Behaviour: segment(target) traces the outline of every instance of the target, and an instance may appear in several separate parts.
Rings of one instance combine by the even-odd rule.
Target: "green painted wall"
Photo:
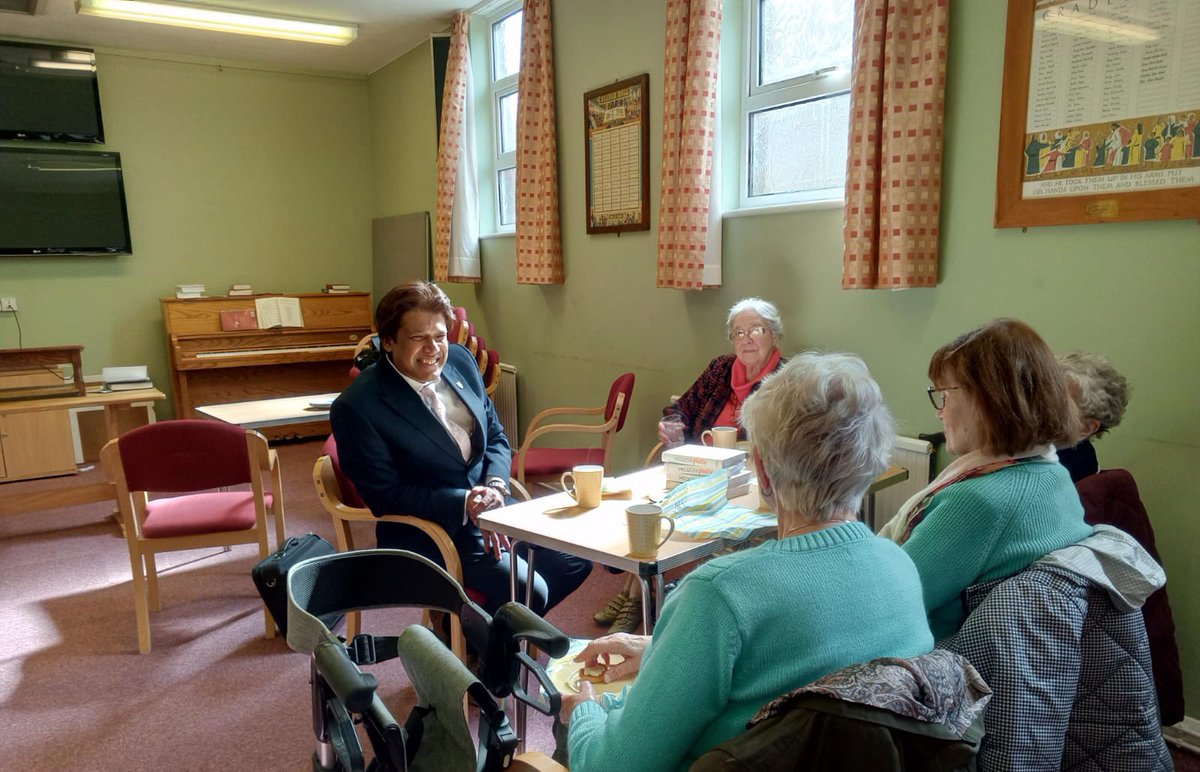
[[[375,184],[374,217],[383,217],[420,211],[434,212],[436,200],[436,169],[437,133],[433,92],[434,77],[431,44],[428,40],[372,75],[369,80],[371,156]]]
[[[934,290],[847,292],[840,291],[841,209],[725,219],[725,285],[717,291],[687,293],[654,289],[654,232],[587,236],[583,220],[582,94],[589,89],[643,72],[651,74],[652,223],[657,225],[664,29],[663,3],[623,0],[602,3],[562,0],[554,4],[562,225],[567,283],[556,287],[516,286],[513,238],[484,240],[484,285],[448,287],[455,301],[479,308],[476,322],[504,358],[519,367],[521,420],[550,405],[599,405],[613,376],[630,369],[638,374],[631,418],[616,444],[617,469],[636,467],[655,440],[655,419],[670,394],[686,387],[712,356],[727,350],[722,330],[726,309],[743,295],[763,295],[780,305],[787,327],[786,351],[809,348],[858,352],[869,363],[908,435],[941,428],[924,395],[926,365],[933,350],[959,333],[998,315],[1016,316],[1033,324],[1056,349],[1085,349],[1107,353],[1136,385],[1125,423],[1098,444],[1103,464],[1134,471],[1154,522],[1170,579],[1192,715],[1200,699],[1200,600],[1187,589],[1200,584],[1200,570],[1192,556],[1200,531],[1194,508],[1200,497],[1200,265],[1200,226],[1190,221],[996,230],[992,224],[1005,5],[994,1],[953,4],[947,102],[941,284]],[[728,34],[740,25],[736,2],[727,2]],[[398,144],[407,141],[402,129],[391,134]]]
[[[0,294],[18,298],[21,341],[26,347],[83,343],[84,371],[97,374],[106,365],[149,364],[154,382],[164,389],[170,380],[158,298],[173,295],[177,283],[204,282],[210,295],[223,293],[232,282],[249,282],[259,291],[311,292],[334,280],[368,287],[370,279],[370,226],[374,188],[369,142],[368,93],[366,80],[307,76],[100,51],[98,64],[107,146],[122,155],[134,254],[114,257],[0,257]],[[18,326],[10,313],[0,315],[0,348],[18,346]]]

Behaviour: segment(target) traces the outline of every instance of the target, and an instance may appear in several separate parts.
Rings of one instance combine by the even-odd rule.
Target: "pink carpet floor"
[[[106,504],[97,504],[0,517],[0,600],[5,618],[0,637],[0,722],[5,756],[0,769],[307,770],[313,748],[306,657],[290,651],[281,637],[265,641],[260,602],[249,574],[258,557],[254,546],[167,554],[159,559],[162,609],[151,614],[152,652],[138,655],[128,552]],[[333,541],[332,524],[316,497],[310,474],[322,443],[313,441],[280,445],[289,536],[313,531]],[[574,637],[593,637],[602,632],[590,617],[618,588],[620,578],[597,568],[585,585],[549,618]],[[385,701],[402,721],[416,698],[398,660],[376,667]],[[365,613],[365,628],[379,634],[395,634],[419,619],[419,611]],[[0,495],[36,491],[102,480],[99,469],[73,477],[0,485]],[[529,749],[552,752],[549,720],[532,713],[526,737]],[[362,544],[374,543],[368,524],[359,538]]]

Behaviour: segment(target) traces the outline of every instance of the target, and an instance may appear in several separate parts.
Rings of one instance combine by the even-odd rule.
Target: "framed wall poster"
[[[629,231],[649,230],[649,159],[648,74],[641,75],[589,91],[584,95],[587,234]]]
[[[1009,0],[1000,128],[995,227],[1009,227],[1127,221],[1200,218],[1200,24],[1200,3],[1195,0]]]

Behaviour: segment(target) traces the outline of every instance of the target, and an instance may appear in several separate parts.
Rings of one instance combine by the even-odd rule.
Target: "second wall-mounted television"
[[[24,139],[104,143],[104,135],[94,54],[91,49],[0,40],[0,139]]]
[[[120,154],[69,149],[40,149],[0,146],[0,255],[128,254],[132,251]]]

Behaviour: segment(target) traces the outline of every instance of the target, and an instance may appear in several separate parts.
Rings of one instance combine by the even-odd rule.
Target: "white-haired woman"
[[[878,538],[856,517],[870,482],[887,466],[895,428],[879,388],[860,359],[850,355],[805,353],[794,359],[766,381],[741,409],[752,445],[761,488],[778,513],[778,540],[712,560],[686,576],[668,599],[652,638],[624,635],[595,640],[578,657],[590,661],[613,651],[629,658],[608,673],[611,681],[638,670],[632,687],[602,707],[585,681],[580,695],[565,695],[561,719],[569,724],[570,768],[576,772],[603,769],[685,769],[703,752],[741,733],[750,717],[766,702],[842,667],[884,656],[912,657],[932,649],[917,569],[897,545]]]
[[[714,426],[741,426],[739,419],[743,403],[758,387],[764,378],[784,364],[779,347],[784,331],[780,315],[773,303],[753,297],[740,300],[730,308],[727,318],[727,335],[735,352],[715,358],[678,401],[663,410],[664,420],[659,423],[659,438],[668,446],[684,441],[698,442],[703,431]],[[682,421],[683,437],[672,436],[671,421]]]
[[[1073,447],[1057,449],[1059,462],[1068,469],[1073,483],[1099,472],[1098,460],[1091,440],[1098,439],[1121,422],[1130,397],[1130,388],[1126,379],[1107,357],[1092,353],[1073,351],[1057,355],[1057,360],[1066,377],[1068,392],[1079,409],[1081,424],[1080,440]]]

